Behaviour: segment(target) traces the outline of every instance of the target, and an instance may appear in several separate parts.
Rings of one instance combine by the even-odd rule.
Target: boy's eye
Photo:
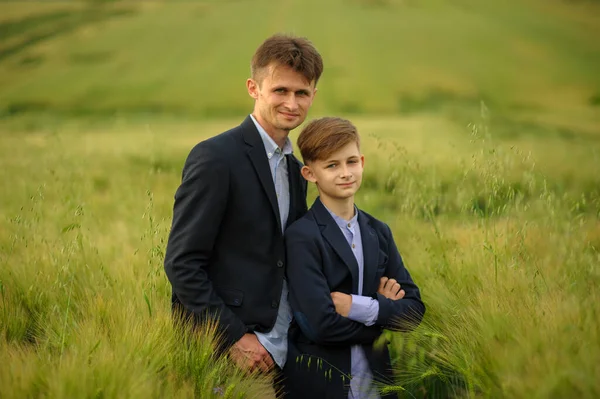
[[[283,88],[279,88],[275,89],[275,92],[278,93],[284,93],[285,91],[285,89]]]
[[[333,168],[337,165],[335,164],[330,164],[325,167],[327,168]]]

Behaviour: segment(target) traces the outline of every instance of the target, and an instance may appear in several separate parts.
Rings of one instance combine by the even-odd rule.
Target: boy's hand
[[[396,300],[402,299],[405,295],[405,291],[401,289],[400,284],[394,279],[389,279],[385,276],[380,279],[380,284],[378,289],[378,293],[384,296],[389,299]]]
[[[344,317],[348,317],[352,304],[352,296],[350,295],[339,292],[331,292],[331,296],[334,303],[336,312]]]

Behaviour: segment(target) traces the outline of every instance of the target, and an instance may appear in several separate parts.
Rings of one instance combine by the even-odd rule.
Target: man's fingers
[[[264,357],[263,356],[264,362],[267,366],[268,370],[267,371],[274,367],[274,361],[270,354],[269,355],[268,351]]]
[[[401,287],[399,283],[396,282],[392,287],[392,293],[396,294],[400,291]]]
[[[259,370],[265,373],[269,372],[269,371],[271,368],[267,363],[264,358],[259,361],[258,362],[255,366],[259,368]]]

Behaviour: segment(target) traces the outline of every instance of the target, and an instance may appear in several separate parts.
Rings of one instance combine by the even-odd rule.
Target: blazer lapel
[[[246,151],[260,180],[262,186],[268,198],[277,221],[277,225],[281,226],[280,214],[277,202],[276,194],[272,176],[269,166],[268,160],[264,146],[256,127],[250,117],[248,116],[242,124],[243,130],[243,135],[247,146]]]
[[[349,269],[352,277],[353,286],[352,293],[358,293],[358,265],[355,257],[343,234],[334,220],[325,207],[321,202],[319,198],[317,198],[311,209],[314,213],[317,222],[321,228],[322,235]]]
[[[375,289],[379,283],[375,281],[378,264],[379,241],[376,232],[371,226],[367,217],[363,212],[359,210],[358,222],[360,227],[363,247],[363,256],[364,260],[363,273],[363,286],[362,295],[368,295]]]
[[[289,154],[291,155],[286,155],[288,170],[289,192],[290,201],[288,219],[287,218],[286,228],[297,219],[298,208],[301,204],[298,204],[299,196],[299,191],[302,191],[301,182],[301,178],[299,170],[299,166],[293,155]]]

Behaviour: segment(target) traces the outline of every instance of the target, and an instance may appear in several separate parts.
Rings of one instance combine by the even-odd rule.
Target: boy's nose
[[[344,166],[340,168],[340,177],[342,177],[344,178],[349,176],[350,174],[350,173],[349,169],[345,166]]]

